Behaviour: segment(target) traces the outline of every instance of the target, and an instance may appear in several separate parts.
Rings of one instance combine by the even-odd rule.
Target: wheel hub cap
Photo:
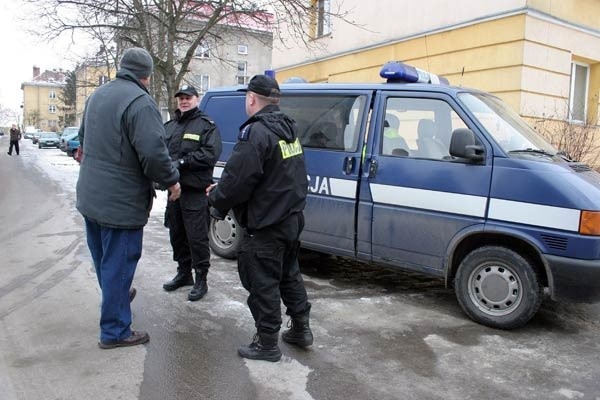
[[[520,303],[522,296],[521,283],[517,275],[506,266],[488,265],[475,270],[470,277],[469,294],[471,298],[480,310],[492,315],[506,315],[516,308]]]

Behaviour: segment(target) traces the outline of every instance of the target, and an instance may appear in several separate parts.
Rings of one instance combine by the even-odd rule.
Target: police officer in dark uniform
[[[166,141],[169,153],[180,174],[181,196],[177,201],[168,201],[165,214],[165,224],[169,229],[170,240],[173,251],[173,259],[178,263],[177,274],[173,279],[163,285],[164,290],[173,291],[183,286],[194,285],[187,298],[191,301],[200,300],[207,292],[208,288],[206,280],[210,262],[210,253],[208,237],[209,219],[209,208],[205,192],[205,188],[212,183],[213,169],[222,149],[220,134],[213,121],[198,109],[199,99],[197,90],[193,86],[185,85],[175,94],[178,103],[175,118],[165,123]],[[195,269],[195,282],[191,272]]]
[[[281,319],[280,301],[282,300],[291,319],[291,328],[283,333],[282,340],[303,347],[313,344],[313,337],[309,324],[309,312],[311,308],[298,264],[299,237],[304,225],[303,211],[305,204],[308,183],[303,153],[298,137],[295,122],[279,110],[280,89],[275,79],[262,75],[257,75],[251,79],[246,90],[246,111],[250,118],[241,126],[238,141],[228,161],[218,185],[212,185],[206,190],[215,215],[224,215],[232,208],[238,221],[244,229],[244,233],[238,258],[238,270],[242,284],[249,292],[247,303],[254,318],[257,332],[252,343],[238,348],[238,353],[244,358],[272,361],[278,361],[281,357],[278,341]]]

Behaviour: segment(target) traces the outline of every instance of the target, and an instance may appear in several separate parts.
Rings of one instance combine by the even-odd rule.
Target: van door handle
[[[346,157],[344,160],[343,170],[346,175],[350,175],[352,172],[354,168],[354,157]]]
[[[371,178],[372,178],[376,175],[378,167],[378,163],[377,160],[371,160],[370,163],[369,169],[369,173],[368,177]]]

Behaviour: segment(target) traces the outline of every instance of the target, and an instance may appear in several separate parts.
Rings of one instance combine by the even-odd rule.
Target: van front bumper
[[[600,302],[600,260],[582,260],[549,255],[545,254],[545,259],[549,268],[549,284],[551,292],[551,296],[553,300],[563,300],[575,302],[590,303]]]

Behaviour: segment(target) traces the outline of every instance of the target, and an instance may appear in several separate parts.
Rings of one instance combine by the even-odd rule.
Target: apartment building
[[[34,66],[31,80],[26,82],[22,82],[21,89],[23,92],[23,126],[34,126],[43,131],[60,131],[64,120],[65,108],[61,99],[62,95],[62,91],[65,85],[65,76],[62,70],[47,70],[41,73],[39,67]]]
[[[600,4],[599,0],[514,0],[492,1],[468,0],[422,0],[410,7],[396,0],[380,0],[373,2],[354,0],[312,0],[314,12],[308,39],[312,46],[308,54],[305,46],[279,45],[273,49],[273,63],[279,82],[291,77],[302,77],[311,82],[371,82],[382,81],[378,74],[381,65],[390,60],[400,60],[448,78],[451,84],[481,89],[495,94],[507,102],[524,117],[531,120],[543,118],[578,123],[599,124],[600,69]],[[331,16],[327,13],[346,14],[344,19]]]

